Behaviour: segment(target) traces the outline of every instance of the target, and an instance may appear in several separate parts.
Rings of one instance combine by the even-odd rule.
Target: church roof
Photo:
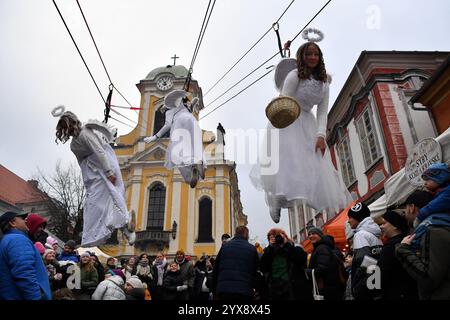
[[[188,74],[188,69],[182,65],[168,65],[165,67],[160,67],[153,70],[146,76],[145,80],[155,80],[155,79],[158,74],[165,73],[171,73],[173,74],[175,78],[186,78]]]

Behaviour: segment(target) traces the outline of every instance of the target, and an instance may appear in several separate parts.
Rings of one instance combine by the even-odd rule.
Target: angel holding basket
[[[303,203],[318,211],[324,210],[337,212],[346,207],[352,199],[342,180],[333,166],[326,142],[326,133],[330,77],[326,72],[322,51],[316,42],[323,39],[323,34],[317,29],[306,29],[302,36],[308,41],[299,47],[295,58],[283,58],[275,68],[275,83],[281,97],[297,102],[299,111],[295,117],[286,123],[285,121],[280,125],[276,113],[267,127],[266,135],[261,150],[266,153],[269,157],[278,159],[278,170],[264,170],[266,165],[259,160],[250,173],[251,180],[256,188],[265,192],[265,198],[270,210],[270,215],[274,222],[279,223],[281,208],[296,208]],[[276,129],[278,136],[277,143],[273,143],[270,137]],[[310,112],[317,104],[317,118]],[[308,35],[312,32],[317,34],[320,38],[312,38]],[[269,118],[270,114],[265,110]]]

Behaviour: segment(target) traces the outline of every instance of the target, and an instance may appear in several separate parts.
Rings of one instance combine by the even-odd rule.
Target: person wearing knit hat
[[[44,218],[38,214],[32,213],[28,215],[26,219],[26,223],[29,229],[29,234],[30,238],[33,242],[37,242],[38,241],[42,243],[42,245],[45,245],[47,237],[48,237],[48,233],[44,231],[48,221],[48,219]]]
[[[57,240],[50,236],[48,236],[46,240],[45,246],[47,246],[45,247],[51,249],[55,250],[55,246],[56,248],[58,247],[58,243]]]
[[[45,249],[44,245],[40,242],[36,242],[34,245],[40,254],[43,255],[45,253]]]
[[[145,291],[146,287],[145,286],[137,276],[132,276],[126,281],[124,289],[125,289],[126,296],[127,300],[145,300]]]
[[[373,300],[378,290],[369,290],[366,284],[368,275],[366,271],[366,268],[363,263],[365,256],[371,257],[373,259],[377,260],[383,244],[380,239],[381,233],[381,229],[370,216],[370,209],[364,203],[358,202],[348,211],[348,221],[352,230],[354,230],[353,243],[352,242],[354,255],[352,263],[351,278],[353,294],[355,300]]]
[[[397,234],[397,230],[401,235],[406,236],[409,230],[406,218],[400,213],[394,210],[388,211],[383,215],[384,222],[381,226],[382,233],[390,239],[394,233]]]
[[[316,227],[312,227],[307,229],[308,231],[308,235],[313,234],[317,234],[321,239],[324,235],[321,229]]]
[[[136,276],[132,276],[125,282],[133,288],[144,288],[144,286],[141,280]]]
[[[357,202],[353,207],[352,206],[348,212],[348,217],[353,219],[359,222],[363,221],[366,218],[370,216],[370,210],[367,206],[367,205],[361,202]],[[352,226],[352,229],[356,229],[356,227]],[[351,221],[350,224],[352,224]]]
[[[425,181],[424,185],[431,191],[427,185],[427,182],[432,181],[437,185],[431,185],[431,189],[436,189],[439,187],[444,187],[450,183],[450,169],[447,163],[434,163],[429,166],[427,170],[423,173],[421,177]]]
[[[379,266],[381,274],[381,290],[380,292],[382,299],[389,300],[418,300],[417,283],[405,271],[398,260],[395,256],[395,248],[402,240],[409,230],[406,219],[400,212],[393,210],[386,212],[383,216],[384,221],[381,227],[382,233],[387,240],[382,248],[377,265]]]
[[[91,256],[89,252],[87,251],[85,252],[83,252],[80,256],[80,258],[87,257],[89,257],[90,259]]]
[[[434,199],[421,209],[417,217],[417,221],[416,226],[430,216],[434,214],[441,214],[450,213],[450,171],[449,166],[445,163],[434,163],[423,173],[422,178],[425,180],[424,185],[427,189],[435,194]]]
[[[42,255],[44,260],[46,259],[47,255],[52,253],[55,254],[55,251],[52,249],[46,249],[44,253]]]

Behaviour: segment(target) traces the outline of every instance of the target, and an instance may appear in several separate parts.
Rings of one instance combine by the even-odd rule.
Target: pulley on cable
[[[285,96],[280,95],[271,101],[266,108],[265,112],[267,117],[273,126],[277,128],[285,128],[294,122],[300,115],[301,107],[295,99]],[[282,60],[277,65],[275,71],[275,79],[276,87],[281,94],[283,82],[289,72],[296,68],[296,59],[290,57],[290,47],[291,41],[287,41],[282,48],[281,39],[279,32],[279,25],[277,21],[273,25],[273,29],[277,36],[277,43]],[[288,57],[285,57],[287,53]]]

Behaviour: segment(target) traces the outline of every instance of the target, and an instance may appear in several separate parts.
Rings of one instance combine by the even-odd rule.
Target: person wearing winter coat
[[[126,300],[126,296],[123,289],[124,283],[123,272],[122,276],[118,275],[109,276],[99,284],[92,295],[91,300]]]
[[[370,290],[367,285],[367,280],[370,275],[367,272],[367,268],[362,264],[366,256],[373,259],[377,260],[381,251],[382,243],[380,239],[381,233],[381,229],[373,220],[370,216],[370,209],[363,203],[356,203],[348,212],[349,222],[351,227],[354,231],[353,242],[353,256],[351,276],[352,278],[352,292],[355,300],[372,300],[377,294],[376,289]]]
[[[304,272],[306,265],[307,253],[300,247],[295,247],[284,231],[282,229],[274,228],[268,232],[267,237],[269,244],[264,250],[260,262],[260,269],[263,273],[268,287],[268,298],[275,300],[309,300],[313,297]]]
[[[241,300],[251,300],[255,294],[257,272],[259,263],[258,255],[255,247],[248,242],[249,236],[249,231],[247,227],[243,226],[238,226],[235,231],[235,236],[221,247],[215,261],[213,271],[213,280],[211,286],[212,291],[217,299],[222,300],[238,299]]]
[[[91,295],[95,290],[99,282],[98,279],[98,273],[92,261],[88,252],[86,252],[81,255],[81,260],[79,265],[80,269],[80,281],[81,289],[78,293],[78,300],[89,300]]]
[[[29,236],[33,243],[39,242],[44,246],[45,246],[47,239],[48,235],[49,234],[43,230],[45,229],[48,219],[44,218],[37,214],[32,213],[27,216],[26,223],[29,230],[28,232]]]
[[[150,284],[149,289],[152,299],[153,300],[163,300],[163,292],[164,288],[163,285],[164,275],[166,271],[167,261],[163,253],[164,252],[159,252],[156,257],[153,263],[152,270],[153,279]]]
[[[55,258],[56,252],[52,249],[48,249],[44,252],[43,257],[44,264],[47,270],[50,285],[52,292],[58,289],[65,287],[65,283],[63,277],[63,272],[64,272],[59,263]]]
[[[179,268],[181,276],[183,280],[188,286],[188,290],[189,298],[191,299],[194,295],[193,291],[194,285],[194,273],[193,262],[188,260],[183,250],[178,250],[176,253],[175,262],[179,264]]]
[[[144,253],[139,256],[138,263],[136,269],[136,274],[135,274],[142,282],[146,284],[148,288],[153,279],[153,275],[151,271],[151,267],[148,255]]]
[[[63,251],[57,258],[58,261],[71,261],[75,263],[79,263],[79,259],[75,251],[76,245],[75,241],[74,240],[70,240],[65,243]]]
[[[126,279],[128,279],[132,276],[136,274],[136,267],[137,269],[136,262],[136,258],[133,256],[129,258],[124,267],[123,270],[122,270],[126,277]]]
[[[194,300],[208,300],[209,298],[210,290],[208,286],[210,284],[212,277],[212,273],[213,269],[208,257],[202,256],[199,261],[195,264],[194,271],[195,275],[194,282]]]
[[[174,261],[169,264],[167,272],[164,277],[163,285],[164,289],[164,293],[163,294],[164,300],[189,300],[188,286],[186,282],[180,272],[180,268],[177,262]]]
[[[0,234],[4,234],[0,241],[0,300],[51,300],[52,298],[47,272],[42,259],[40,255],[27,235],[28,229],[25,220],[25,215],[10,211],[3,213],[0,218]]]
[[[95,253],[90,253],[90,257],[98,274],[98,281],[99,283],[103,281],[105,278],[105,271],[104,267],[101,263],[99,259],[96,255]]]
[[[313,245],[314,249],[311,255],[308,267],[306,271],[309,278],[312,279],[312,273],[314,269],[314,274],[318,287],[320,295],[324,296],[324,300],[342,300],[345,292],[345,283],[342,283],[339,278],[339,264],[342,262],[338,256],[334,252],[335,248],[332,239],[329,237],[324,235],[321,229],[314,227],[308,230],[308,235],[309,239]]]
[[[126,299],[129,300],[145,300],[145,296],[146,284],[141,281],[138,276],[132,276],[131,278],[126,281],[125,286]]]
[[[381,251],[377,266],[379,266],[381,275],[381,298],[387,300],[418,300],[417,284],[416,281],[409,276],[395,256],[395,248],[407,234],[408,230],[408,225],[405,217],[396,211],[387,211],[383,216],[384,221],[381,227],[382,233],[385,238],[388,239]]]
[[[411,244],[415,236],[414,234],[404,238],[400,244],[396,246],[395,253],[398,260],[406,271],[418,284],[419,299],[424,300],[450,300],[450,256],[447,251],[450,246],[450,227],[439,227],[430,225],[422,237],[418,251],[412,248]],[[407,199],[407,212],[406,216],[410,224],[415,220],[419,212],[417,205],[417,199],[411,199],[418,197],[418,190]]]

